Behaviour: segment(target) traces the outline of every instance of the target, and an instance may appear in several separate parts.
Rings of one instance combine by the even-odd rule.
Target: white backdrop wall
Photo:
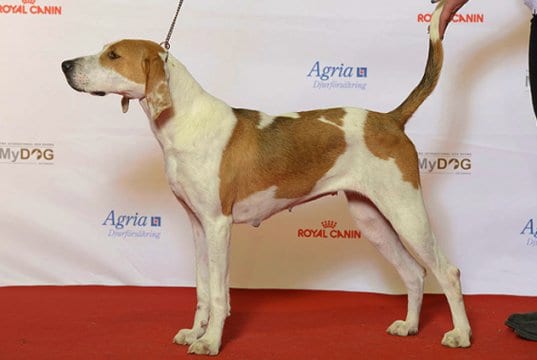
[[[121,114],[119,96],[100,98],[74,92],[66,83],[60,69],[60,61],[98,51],[104,44],[122,38],[144,38],[162,42],[176,6],[174,1],[126,1],[0,0],[0,285],[69,284],[194,285],[193,246],[188,218],[169,190],[164,175],[160,149],[152,135],[145,115],[134,102],[128,115]],[[527,76],[527,49],[530,14],[520,1],[471,1],[449,29],[445,41],[445,64],[438,88],[411,120],[407,131],[420,152],[423,187],[430,215],[441,246],[462,271],[464,292],[537,295],[537,276],[534,263],[537,258],[537,127],[531,109]],[[205,89],[236,107],[254,108],[273,113],[346,105],[386,111],[398,105],[421,78],[427,54],[427,16],[434,8],[428,1],[277,0],[268,2],[239,0],[186,0],[172,42],[172,51],[190,70]],[[232,233],[231,284],[236,287],[331,289],[399,293],[405,289],[392,268],[354,228],[341,196],[326,198],[275,216],[256,229],[237,225]],[[351,78],[336,76],[322,81],[315,69],[343,64],[358,69]],[[425,287],[430,293],[440,290],[432,278]],[[136,217],[128,225],[122,225],[123,216]]]

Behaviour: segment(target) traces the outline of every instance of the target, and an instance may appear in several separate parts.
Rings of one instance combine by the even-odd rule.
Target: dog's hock
[[[151,118],[153,121],[159,118],[162,113],[172,107],[172,103],[168,81],[168,74],[166,70],[166,64],[160,56],[145,60],[146,77],[145,95]]]

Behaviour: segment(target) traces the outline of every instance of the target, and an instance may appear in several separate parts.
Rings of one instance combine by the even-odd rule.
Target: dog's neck
[[[167,69],[169,76],[169,87],[172,99],[174,116],[179,117],[188,116],[192,111],[198,99],[210,96],[193,77],[184,65],[170,54],[168,61],[168,65]]]
[[[219,131],[224,124],[220,123],[225,119],[215,119],[214,114],[226,109],[230,109],[227,104],[206,92],[180,61],[170,55],[168,59],[169,88],[173,106],[171,110],[165,112],[155,121],[150,120],[152,130],[163,148],[176,147],[182,144],[189,146],[199,136],[205,136],[210,133]],[[151,120],[145,99],[141,99],[140,103]]]

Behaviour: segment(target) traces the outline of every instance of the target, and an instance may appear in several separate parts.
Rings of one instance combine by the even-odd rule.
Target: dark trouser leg
[[[537,118],[537,15],[534,15],[531,21],[531,27],[529,43],[529,68],[530,86],[532,99],[532,103],[535,114]]]

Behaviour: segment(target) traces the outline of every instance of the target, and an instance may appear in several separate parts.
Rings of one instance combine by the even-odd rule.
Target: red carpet
[[[406,307],[406,297],[360,293],[269,290],[232,290],[232,315],[227,321],[219,359],[400,359],[537,359],[537,343],[520,339],[502,323],[508,315],[515,312],[537,311],[537,298],[505,296],[466,296],[465,300],[474,335],[472,348],[466,349],[449,349],[439,345],[443,333],[451,328],[450,317],[445,297],[438,295],[425,295],[420,331],[416,336],[403,338],[387,335],[385,330],[391,322],[404,316]],[[192,359],[197,357],[186,355],[186,347],[172,344],[172,339],[179,328],[190,326],[195,308],[195,291],[190,288],[80,287],[12,287],[0,289],[0,359],[55,359]]]

